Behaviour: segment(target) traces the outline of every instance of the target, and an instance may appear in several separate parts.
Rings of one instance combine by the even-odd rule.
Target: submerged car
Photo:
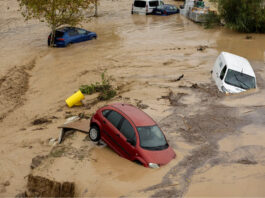
[[[145,113],[132,105],[128,104],[116,103],[101,108],[95,113],[91,119],[89,134],[90,139],[95,142],[99,141],[101,138],[110,147],[121,156],[132,161],[142,164],[146,167],[157,168],[170,162],[176,155],[172,148],[169,145],[163,133],[154,120]]]
[[[165,5],[161,5],[157,7],[153,10],[153,14],[156,15],[164,15],[162,16],[169,15],[179,13],[179,9],[175,6],[174,5],[164,4]]]
[[[55,35],[54,46],[61,47],[65,47],[69,45],[70,44],[87,41],[88,40],[96,39],[97,38],[97,34],[93,32],[88,31],[84,29],[73,27],[63,27],[56,30]],[[48,46],[52,45],[51,44],[51,33],[48,37]]]
[[[146,14],[146,15],[154,13],[153,12],[153,11],[156,7],[164,4],[163,0],[134,0],[134,4],[133,2],[132,7],[131,13],[133,14],[137,13],[135,14]]]
[[[218,88],[221,92],[228,93],[237,93],[251,89],[255,89],[257,87],[255,74],[250,64],[247,59],[227,52],[222,52],[217,58],[212,71],[212,76]]]

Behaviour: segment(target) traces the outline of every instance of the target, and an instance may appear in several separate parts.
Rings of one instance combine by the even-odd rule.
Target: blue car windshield
[[[238,87],[246,90],[254,88],[256,88],[256,84],[255,79],[253,76],[250,76],[241,72],[236,71],[229,69],[228,70],[227,74],[225,78],[225,82],[230,85]]]
[[[158,126],[154,125],[156,126],[149,126],[141,127],[137,127],[138,135],[139,133],[140,142],[140,146],[145,149],[150,150],[163,150],[169,147],[168,146],[168,145],[164,135]]]
[[[156,8],[160,9],[165,10],[163,9],[170,10],[177,10],[177,8],[175,6],[171,5],[161,5]]]
[[[175,10],[178,9],[174,6],[170,5],[166,7],[168,8],[167,9],[171,10]]]
[[[164,9],[164,5],[161,5],[156,8],[160,9]]]

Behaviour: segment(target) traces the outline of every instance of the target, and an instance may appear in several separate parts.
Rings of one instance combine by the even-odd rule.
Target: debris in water
[[[33,158],[32,157],[32,162],[30,167],[32,168],[30,169],[35,169],[36,168],[41,164],[43,160],[47,158],[47,156],[41,156],[39,155],[37,156]]]
[[[181,80],[184,76],[184,74],[183,74],[176,79],[170,80],[170,82],[176,82]]]
[[[197,89],[198,88],[199,88],[198,84],[196,83],[194,84],[192,84],[191,88]]]
[[[74,106],[78,106],[83,105],[82,101],[84,98],[84,96],[80,90],[79,90],[71,96],[66,99],[65,101],[70,108]]]
[[[49,145],[55,146],[57,143],[57,139],[55,138],[50,138],[49,141]]]
[[[136,106],[141,109],[147,109],[149,106],[145,104],[142,103],[142,100],[135,100],[137,101]]]
[[[197,46],[197,51],[203,51],[207,48],[209,47],[207,45],[203,46],[202,45],[198,47]]]
[[[238,160],[237,163],[248,165],[253,165],[258,164],[256,163],[258,162],[247,159],[240,159],[242,160]]]
[[[39,119],[35,119],[32,123],[32,125],[40,125],[46,123],[51,123],[52,121],[46,118],[37,118]]]
[[[180,103],[179,104],[179,100],[184,96],[188,94],[184,93],[180,93],[174,94],[172,90],[170,90],[169,94],[167,96],[163,96],[160,98],[158,99],[168,99],[170,103],[170,105],[174,106],[183,105],[185,105]]]
[[[63,130],[61,130],[58,142],[59,144],[68,136],[73,133],[73,130],[77,130],[83,132],[88,133],[90,128],[90,120],[85,119],[83,120],[79,120],[79,117],[75,116],[77,117],[72,117],[71,121],[72,120],[74,121],[70,122],[69,121],[68,119],[67,122],[63,125],[58,127],[62,129]]]

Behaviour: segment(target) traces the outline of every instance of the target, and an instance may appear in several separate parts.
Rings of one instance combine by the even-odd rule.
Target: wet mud
[[[234,107],[230,107],[220,104],[220,102],[224,97],[228,97],[218,91],[215,86],[208,84],[194,84],[189,87],[185,86],[181,86],[182,89],[192,89],[201,100],[200,105],[203,111],[190,116],[192,109],[192,105],[184,105],[179,102],[180,96],[184,95],[181,93],[173,94],[173,92],[169,93],[170,104],[174,106],[178,105],[174,109],[172,114],[161,121],[161,125],[166,131],[170,131],[173,127],[177,132],[170,132],[170,134],[175,133],[177,134],[177,138],[173,140],[171,138],[171,142],[179,142],[182,138],[187,144],[196,145],[187,156],[169,171],[163,178],[162,182],[159,184],[148,188],[143,191],[147,192],[150,191],[154,192],[151,197],[182,197],[187,193],[188,189],[191,184],[192,178],[198,169],[205,167],[209,168],[222,164],[235,164],[254,165],[265,162],[264,154],[265,147],[261,146],[244,146],[236,149],[231,152],[223,152],[219,150],[218,142],[229,135],[238,136],[243,132],[237,131],[250,124],[255,120],[257,124],[259,119],[254,119],[249,116],[243,116],[239,114],[239,108]],[[254,115],[261,118],[261,122],[264,122],[265,108],[264,108],[259,111],[254,111]],[[173,143],[177,149],[178,145]]]
[[[0,23],[0,92],[0,125],[2,130],[0,134],[0,196],[11,197],[25,191],[27,184],[27,176],[31,173],[37,176],[60,182],[69,181],[76,183],[75,195],[86,197],[156,197],[211,197],[215,196],[264,197],[265,159],[264,153],[265,77],[265,39],[264,35],[248,34],[240,34],[221,28],[207,30],[179,15],[165,17],[155,16],[130,15],[131,4],[127,0],[113,1],[102,0],[99,9],[99,17],[91,19],[90,23],[84,23],[83,27],[98,34],[98,40],[76,44],[68,48],[52,49],[47,48],[47,37],[50,31],[46,25],[35,20],[25,23],[19,12],[16,0],[0,1],[1,18]],[[178,156],[167,165],[155,170],[145,168],[120,157],[107,146],[94,144],[88,139],[86,134],[75,132],[66,137],[62,144],[56,145],[60,131],[57,127],[62,125],[70,116],[77,116],[88,120],[98,108],[113,102],[123,102],[135,105],[150,115],[162,128],[170,144]],[[221,51],[236,53],[249,59],[257,76],[258,89],[235,95],[224,95],[218,91],[211,78],[210,72],[216,58]],[[65,103],[65,99],[77,91],[80,85],[100,82],[102,72],[107,71],[118,94],[109,101],[98,101],[98,94],[87,95],[83,101],[84,105],[69,109]],[[169,0],[165,2],[177,5],[184,3]]]
[[[4,76],[0,78],[0,110],[1,108],[0,115],[0,122],[10,113],[20,106],[23,105],[24,101],[26,100],[24,96],[28,89],[28,85],[30,76],[29,72],[33,69],[35,65],[35,61],[33,60],[27,65],[18,67],[16,66],[10,69]]]

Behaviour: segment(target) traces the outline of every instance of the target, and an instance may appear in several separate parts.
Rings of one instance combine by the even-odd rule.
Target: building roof
[[[229,68],[236,71],[241,72],[248,75],[256,77],[255,76],[255,74],[250,64],[247,59],[244,58],[237,55],[226,52],[222,52],[221,55],[223,56],[227,66],[227,68]]]
[[[132,105],[128,104],[118,103],[114,103],[116,104],[112,104],[111,106],[121,111],[129,117],[131,121],[136,125],[134,126],[151,126],[156,125],[155,121],[149,116],[146,113]]]

